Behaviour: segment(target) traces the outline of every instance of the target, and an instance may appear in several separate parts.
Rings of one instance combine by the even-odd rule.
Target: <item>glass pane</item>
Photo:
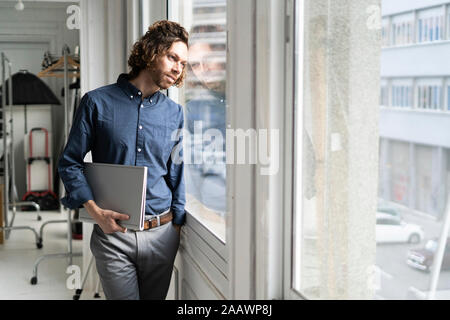
[[[339,2],[305,1],[304,38],[302,56],[297,56],[297,64],[303,63],[302,75],[303,83],[296,91],[297,130],[296,135],[297,168],[296,185],[294,237],[295,249],[294,264],[295,268],[294,287],[308,298],[349,297],[348,287],[357,275],[354,271],[363,266],[365,262],[353,260],[348,251],[355,240],[342,237],[367,226],[364,216],[373,219],[369,224],[374,236],[370,243],[358,240],[359,248],[365,249],[358,259],[368,259],[372,253],[371,248],[376,248],[373,269],[375,277],[373,298],[394,299],[450,298],[450,256],[446,248],[448,234],[447,223],[450,219],[447,201],[450,179],[450,145],[448,137],[449,118],[446,114],[450,106],[450,88],[448,83],[447,54],[450,44],[443,42],[438,46],[430,42],[442,39],[442,17],[447,15],[444,6],[419,6],[414,2],[395,2],[382,0],[382,6],[389,6],[388,14],[382,16],[383,21],[392,21],[378,35],[389,34],[394,45],[405,44],[408,40],[422,42],[420,46],[409,46],[400,48],[371,48],[381,54],[381,80],[366,94],[373,94],[373,99],[358,107],[370,113],[370,101],[380,101],[380,105],[384,104],[385,92],[391,92],[388,102],[393,106],[406,108],[381,108],[372,116],[378,127],[378,188],[372,199],[359,197],[368,183],[364,178],[357,189],[348,188],[355,173],[363,165],[360,158],[348,156],[352,149],[351,143],[357,141],[359,132],[351,133],[352,127],[369,120],[351,116],[356,112],[347,91],[365,90],[351,80],[361,75],[356,70],[353,74],[344,67],[352,62],[336,58],[345,51],[339,45],[337,30],[344,28],[359,29],[348,22],[344,13],[333,16],[339,7]],[[345,46],[350,51],[358,45],[358,37],[354,36]],[[410,38],[404,29],[411,22],[418,26]],[[412,62],[419,57],[424,61],[419,70]],[[361,210],[353,216],[351,212],[357,205],[371,210]],[[368,145],[366,141],[352,146],[357,149]],[[343,113],[345,121],[341,124],[340,117]],[[374,54],[368,48],[366,54]],[[343,180],[348,177],[348,186]]]
[[[380,88],[378,61],[382,43],[375,40],[376,31],[369,40],[364,19],[358,19],[350,13],[368,9],[369,1],[353,1],[304,0],[295,2],[304,6],[304,15],[298,13],[297,19],[296,54],[295,120],[295,172],[293,276],[292,283],[294,289],[309,299],[366,299],[372,297],[372,291],[368,285],[367,275],[373,270],[375,258],[375,217],[377,177],[376,157],[367,157],[378,153],[376,118],[379,112]],[[405,85],[400,81],[393,92],[395,105],[400,106],[404,103]],[[400,29],[403,21],[399,21],[397,32],[389,31],[399,41],[406,36]],[[398,227],[398,222],[386,219],[389,223],[388,227]],[[361,57],[374,57],[372,62],[363,59],[358,61]],[[351,38],[342,30],[353,30]],[[373,194],[373,198],[361,196],[365,194]],[[353,65],[357,60],[362,68]],[[359,140],[362,133],[365,139]]]
[[[226,184],[226,159],[225,155],[226,103],[226,0],[193,0],[191,1],[169,1],[170,19],[180,22],[190,34],[189,45],[189,57],[185,85],[182,89],[177,92],[179,103],[185,107],[185,172],[187,192],[187,210],[198,219],[221,239],[225,242]]]
[[[415,13],[417,21],[416,36],[417,42],[424,42],[419,46],[411,46],[400,49],[392,48],[388,50],[382,49],[381,70],[381,81],[410,81],[412,84],[408,93],[415,92],[416,105],[400,113],[392,108],[380,108],[379,129],[379,172],[378,203],[376,213],[376,262],[377,278],[376,299],[422,299],[427,298],[450,299],[450,254],[445,249],[448,231],[443,228],[448,215],[446,208],[450,171],[450,156],[448,138],[448,128],[450,124],[448,115],[422,111],[440,111],[447,114],[449,107],[445,102],[447,86],[445,77],[435,76],[441,74],[447,76],[447,71],[435,72],[443,65],[447,65],[447,52],[450,48],[450,43],[437,46],[429,41],[443,40],[443,19],[446,15],[445,6],[419,6],[411,1],[404,1],[402,6],[390,6],[394,3],[389,0],[381,0],[382,6],[389,6],[389,15],[383,15],[382,19],[394,19],[407,13]],[[431,56],[434,62],[423,64],[419,70],[410,63],[412,57],[417,57],[427,62]],[[383,223],[387,215],[398,221],[396,225]],[[438,251],[440,241],[443,255],[439,256]],[[442,256],[442,264],[438,266],[436,261]]]

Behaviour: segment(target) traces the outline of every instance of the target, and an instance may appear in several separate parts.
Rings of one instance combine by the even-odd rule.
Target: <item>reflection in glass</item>
[[[188,133],[185,138],[185,172],[187,192],[187,209],[220,238],[225,241],[226,183],[226,159],[225,155],[226,107],[226,0],[195,0],[191,1],[170,1],[170,6],[177,6],[173,12],[179,12],[179,17],[171,17],[180,22],[188,31],[190,35],[189,44],[189,54],[185,87],[179,94],[179,101],[185,108],[185,128]]]

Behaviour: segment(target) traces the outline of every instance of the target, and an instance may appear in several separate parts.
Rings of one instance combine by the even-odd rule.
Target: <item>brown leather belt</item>
[[[144,230],[146,230],[160,226],[172,221],[173,217],[171,209],[169,212],[163,214],[151,216],[150,220],[145,220],[144,223]]]

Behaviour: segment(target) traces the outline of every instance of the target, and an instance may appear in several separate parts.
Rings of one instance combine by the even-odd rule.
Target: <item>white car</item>
[[[377,213],[376,228],[376,242],[379,243],[400,242],[407,243],[420,243],[424,237],[424,232],[421,226],[413,224],[407,223],[403,221],[393,217],[386,214]]]

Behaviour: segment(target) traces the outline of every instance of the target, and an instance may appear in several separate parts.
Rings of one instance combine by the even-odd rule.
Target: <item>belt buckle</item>
[[[159,227],[160,225],[160,219],[159,215],[152,215],[148,220],[150,224],[150,228],[152,228],[152,221],[156,219],[157,221],[157,225],[154,227]]]
[[[161,216],[169,212],[170,210],[170,208],[165,211],[161,213],[156,215],[152,215],[148,220],[150,224],[150,228],[152,228],[151,224],[152,220],[156,219],[157,221],[157,225],[154,227],[158,227],[161,226],[160,216]]]

